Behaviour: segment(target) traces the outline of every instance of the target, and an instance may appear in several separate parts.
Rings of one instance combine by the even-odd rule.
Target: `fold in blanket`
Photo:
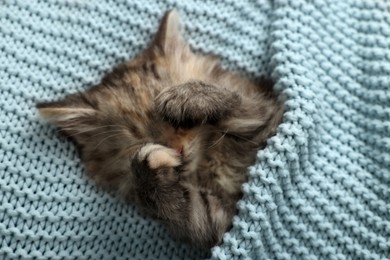
[[[383,1],[350,0],[346,1],[261,0],[257,1],[143,1],[121,0],[115,1],[20,0],[2,2],[0,10],[0,194],[0,259],[28,258],[49,259],[197,259],[210,257],[214,259],[385,259],[390,257],[390,3]],[[247,171],[251,179],[243,187],[244,197],[238,204],[239,214],[235,217],[232,230],[225,235],[223,244],[205,253],[174,242],[160,225],[139,214],[135,208],[98,189],[86,178],[75,148],[56,133],[55,128],[38,120],[34,106],[37,101],[51,100],[85,88],[95,83],[116,64],[135,55],[145,46],[152,36],[163,13],[175,7],[183,16],[190,45],[198,51],[220,55],[225,65],[251,76],[269,75],[275,80],[277,90],[285,97],[286,111],[276,136],[270,139],[265,150],[258,152],[258,162]]]

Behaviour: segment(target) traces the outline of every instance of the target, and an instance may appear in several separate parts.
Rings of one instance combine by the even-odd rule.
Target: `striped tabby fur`
[[[273,134],[282,117],[283,108],[267,82],[256,83],[221,68],[216,57],[194,54],[181,36],[177,12],[171,11],[164,16],[157,35],[149,48],[134,59],[117,67],[102,79],[101,83],[81,93],[76,93],[58,101],[37,104],[40,114],[56,125],[78,145],[88,174],[99,184],[115,190],[130,202],[134,203],[143,211],[166,224],[176,238],[187,241],[197,246],[208,248],[220,242],[223,234],[230,227],[232,218],[236,212],[235,204],[241,197],[240,187],[246,180],[246,170],[255,160],[256,151],[264,146],[266,139]]]

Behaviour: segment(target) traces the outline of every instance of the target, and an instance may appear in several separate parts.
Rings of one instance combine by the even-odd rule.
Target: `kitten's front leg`
[[[156,97],[155,104],[157,113],[166,121],[176,127],[190,128],[194,126],[205,124],[213,124],[224,118],[228,117],[232,112],[241,102],[240,96],[226,89],[216,88],[218,87],[199,81],[192,81],[165,89]]]
[[[174,208],[179,206],[180,202],[180,192],[175,185],[179,182],[179,175],[176,167],[180,166],[181,162],[179,153],[172,149],[158,144],[147,144],[142,147],[132,162],[132,170],[135,176],[136,186],[135,184],[137,197],[136,200],[143,210],[156,217],[164,219],[170,217],[169,212]],[[174,204],[173,198],[178,199]]]
[[[166,224],[174,236],[179,239],[184,240],[201,247],[208,248],[215,245],[220,242],[224,233],[231,224],[231,220],[235,212],[234,203],[223,203],[221,199],[204,190],[198,188],[183,182],[180,177],[180,155],[175,150],[156,144],[147,144],[140,151],[132,162],[132,170],[135,175],[137,200],[138,206],[144,211]]]

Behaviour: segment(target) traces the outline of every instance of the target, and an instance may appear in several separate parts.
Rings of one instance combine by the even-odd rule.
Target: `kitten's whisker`
[[[259,143],[258,143],[254,141],[244,137],[240,135],[231,133],[232,132],[220,131],[211,131],[214,133],[224,133],[223,137],[224,136],[227,135],[227,134],[238,138],[251,143],[259,146]]]
[[[125,126],[119,125],[103,125],[105,126],[101,126],[87,129],[86,130],[77,132],[71,135],[68,136],[70,137],[75,136],[80,134],[92,131],[103,128],[113,126],[124,128],[126,128]],[[65,130],[72,130],[73,128],[68,127],[64,127],[61,129],[57,130],[57,132],[59,132]]]
[[[131,156],[134,154],[129,154],[130,150],[133,149],[134,149],[134,147],[138,145],[141,146],[145,143],[143,142],[135,142],[126,147],[121,151],[117,154],[117,158],[115,160],[111,161],[109,165],[111,165],[115,164],[119,161],[121,160],[125,160],[128,158],[125,158]]]
[[[236,134],[229,133],[229,135],[230,135],[234,136],[243,140],[251,143],[256,145],[260,145],[256,142],[251,140]]]
[[[124,130],[120,129],[115,129],[117,130],[112,130],[98,133],[91,136],[93,137],[103,134],[112,133],[117,132],[121,132]]]
[[[221,142],[223,138],[224,138],[228,131],[228,129],[223,133],[225,134],[221,135],[222,136],[213,143],[215,144],[213,144],[206,149],[209,149],[215,146],[220,142]]]
[[[138,142],[134,143],[126,147],[124,150],[127,152],[131,149],[132,149],[136,146],[140,146],[141,147],[143,146],[145,142]]]
[[[135,149],[133,148],[137,146],[138,146],[142,147],[144,143],[145,142],[137,142],[133,143],[124,148],[123,149],[118,156],[121,157],[127,156],[131,156],[134,154],[130,154],[131,150]]]
[[[118,154],[116,159],[110,162],[109,165],[110,166],[115,164],[121,160],[124,160],[129,159],[125,157],[129,157],[133,155],[134,154],[129,154],[130,151],[128,151],[134,148],[134,147],[138,145],[142,146],[143,143],[141,142],[137,142],[130,145],[125,148]],[[125,175],[123,172],[121,175]]]
[[[98,143],[94,149],[95,151],[97,149],[99,145],[100,145],[106,140],[113,137],[117,136],[124,135],[124,133],[120,133],[118,134],[111,135],[109,136],[104,138]]]
[[[118,155],[116,159],[112,161],[109,161],[111,162],[107,165],[111,166],[117,163],[118,161],[126,159],[126,158],[123,157],[126,155],[121,154],[119,155]]]
[[[131,154],[129,154],[129,150],[135,146],[138,145],[142,145],[142,143],[140,142],[135,142],[137,143],[132,143],[132,144],[126,147],[122,150],[116,155],[116,159],[115,160],[111,160],[109,164],[107,165],[110,166],[115,164],[119,161],[122,160],[126,160],[130,159],[128,157],[133,155]],[[123,175],[125,174],[120,174]]]
[[[97,129],[98,129],[110,126],[120,126],[118,125],[103,125],[105,126],[100,126],[87,129],[88,130],[80,131],[79,133],[87,132],[90,131]],[[74,128],[72,127],[62,127],[62,128],[57,130],[57,132],[58,132],[64,129],[65,130],[71,130]]]

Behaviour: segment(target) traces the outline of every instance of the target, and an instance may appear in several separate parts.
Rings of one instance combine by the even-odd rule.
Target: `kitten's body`
[[[246,180],[246,168],[254,162],[256,151],[263,146],[266,140],[275,130],[282,117],[282,106],[268,85],[258,85],[221,68],[216,58],[193,54],[179,33],[177,13],[169,12],[164,18],[156,38],[150,47],[137,58],[116,68],[103,79],[101,83],[82,93],[77,93],[57,102],[39,104],[40,113],[58,126],[78,144],[88,174],[98,183],[118,191],[123,197],[137,204],[139,208],[166,224],[175,236],[203,247],[210,247],[221,241],[222,235],[229,227],[235,211],[235,204],[241,197],[240,187]]]

